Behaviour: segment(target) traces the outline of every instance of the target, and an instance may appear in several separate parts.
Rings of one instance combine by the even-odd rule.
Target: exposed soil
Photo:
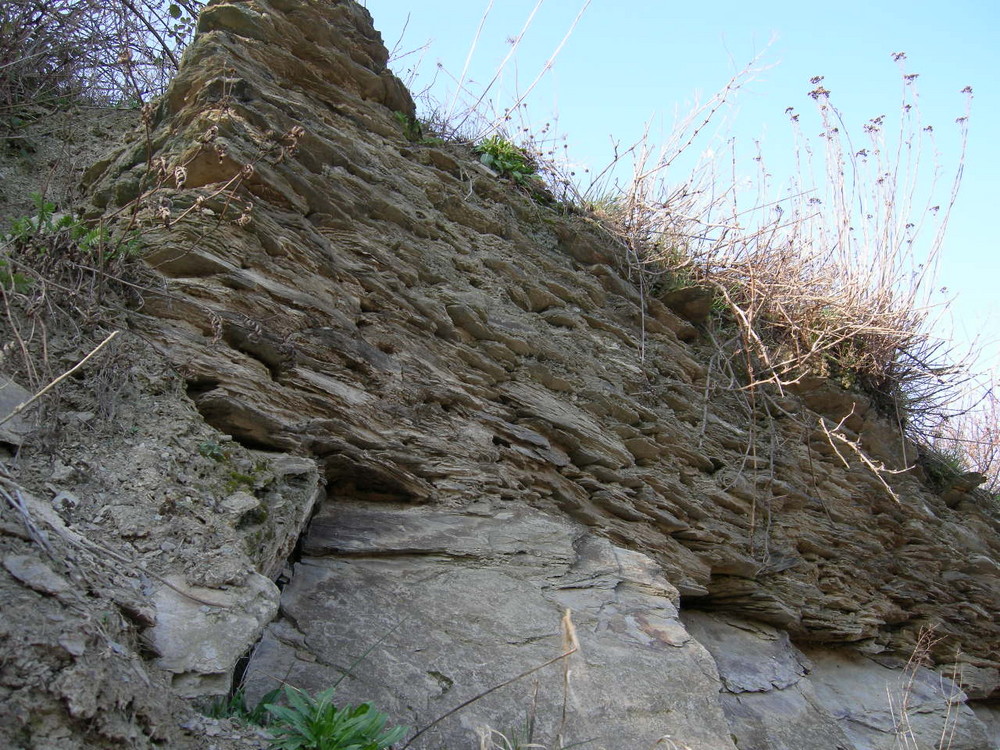
[[[64,112],[57,112],[29,123],[15,134],[0,141],[0,231],[6,229],[11,219],[32,214],[35,208],[32,193],[42,194],[61,211],[69,211],[80,198],[80,182],[83,172],[111,147],[125,137],[137,137],[129,134],[140,122],[140,113],[136,110],[110,109],[80,106]]]
[[[79,275],[63,279],[37,279],[28,295],[5,294],[0,334],[5,414],[26,395],[77,363],[113,330],[122,331],[90,361],[20,416],[0,426],[0,744],[12,748],[153,747],[264,747],[260,732],[203,717],[169,690],[170,675],[156,667],[156,654],[143,634],[156,618],[149,598],[165,574],[182,575],[189,585],[221,587],[238,582],[254,569],[252,529],[241,528],[222,503],[237,490],[265,497],[274,483],[267,456],[253,454],[206,424],[185,393],[183,381],[165,365],[149,344],[127,329],[124,297],[109,289],[98,298]],[[135,112],[84,110],[35,123],[0,161],[0,226],[31,211],[31,192],[43,192],[64,211],[72,207],[81,171],[138,119]]]

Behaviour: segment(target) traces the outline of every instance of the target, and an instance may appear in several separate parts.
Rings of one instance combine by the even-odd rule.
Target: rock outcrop
[[[943,701],[995,697],[1000,653],[997,516],[970,494],[944,501],[911,473],[877,476],[848,450],[839,455],[819,421],[824,414],[889,467],[908,464],[907,449],[865,399],[825,384],[757,403],[716,368],[698,327],[655,299],[644,299],[615,263],[620,248],[585,216],[540,205],[477,162],[463,145],[410,142],[399,122],[414,115],[411,97],[386,67],[387,54],[366,10],[348,0],[209,2],[181,71],[141,136],[88,172],[94,213],[133,215],[163,289],[148,292],[134,324],[185,378],[188,394],[208,423],[251,449],[301,454],[320,462],[328,495],[309,528],[280,607],[248,672],[257,695],[272,677],[317,690],[348,674],[343,695],[374,700],[400,722],[422,727],[454,705],[560,653],[558,627],[564,607],[572,610],[582,650],[571,657],[566,723],[561,723],[562,662],[537,673],[539,723],[545,733],[605,747],[650,747],[661,738],[693,748],[882,748],[905,729],[870,692],[851,699],[838,680],[853,669],[868,686],[883,679],[874,658],[907,658],[928,626],[935,630],[934,656],[960,684]],[[471,747],[474,726],[517,722],[531,693],[533,676],[460,712],[418,741]],[[987,728],[964,706],[953,748],[985,747]],[[921,671],[910,706],[933,704],[930,673]],[[932,728],[912,727],[921,748],[937,741]],[[814,648],[852,645],[834,656]],[[353,660],[384,638],[360,666]]]

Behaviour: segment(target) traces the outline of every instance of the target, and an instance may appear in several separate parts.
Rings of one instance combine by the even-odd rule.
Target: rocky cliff
[[[644,299],[618,263],[622,250],[595,222],[572,210],[540,204],[477,162],[467,145],[411,142],[400,122],[414,114],[411,96],[387,68],[387,54],[366,10],[349,1],[255,0],[208,3],[178,77],[139,133],[87,173],[91,216],[114,216],[142,228],[146,262],[160,281],[146,291],[131,324],[179,376],[203,420],[270,465],[295,467],[214,499],[236,542],[214,552],[209,567],[225,574],[169,578],[153,587],[149,634],[154,660],[183,695],[205,695],[227,690],[237,658],[267,626],[245,672],[250,696],[259,696],[278,680],[315,691],[338,681],[343,700],[371,700],[400,723],[419,728],[476,695],[561,654],[560,619],[570,609],[580,651],[469,705],[418,738],[412,747],[475,747],[477,729],[513,727],[531,712],[545,741],[610,748],[756,749],[937,747],[946,723],[952,749],[996,746],[1000,613],[998,517],[985,499],[957,490],[942,498],[911,472],[882,474],[828,434],[831,427],[889,468],[905,468],[913,453],[865,398],[823,381],[759,400],[724,373],[701,328],[657,299]],[[313,460],[326,485],[318,504],[310,473]],[[903,667],[916,649],[932,662]],[[297,531],[302,543],[282,568]]]

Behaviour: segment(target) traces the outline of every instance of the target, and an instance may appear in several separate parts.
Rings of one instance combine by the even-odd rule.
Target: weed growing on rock
[[[389,717],[367,704],[338,708],[333,702],[336,685],[313,696],[306,692],[286,685],[267,692],[254,707],[247,706],[244,688],[238,689],[232,696],[218,700],[207,708],[206,715],[213,718],[230,718],[242,724],[265,727],[270,735],[270,747],[276,750],[384,750],[400,740],[408,729],[402,726],[385,729]]]
[[[509,179],[521,187],[526,187],[539,178],[537,165],[529,154],[515,144],[499,135],[492,135],[473,148],[482,163],[496,172],[502,177]]]
[[[11,222],[11,231],[3,240],[14,252],[22,255],[33,254],[39,257],[72,254],[101,265],[105,265],[137,256],[139,251],[138,239],[134,235],[112,238],[104,224],[90,226],[69,214],[55,214],[56,206],[38,192],[32,195],[37,211],[34,216],[15,219]]]
[[[285,685],[282,694],[288,705],[269,703],[263,706],[270,715],[269,730],[272,737],[272,747],[282,750],[382,750],[391,746],[405,735],[407,729],[401,726],[385,729],[388,717],[366,703],[350,707],[338,708],[333,704],[334,687],[312,696],[303,691]]]
[[[989,389],[981,401],[966,412],[942,421],[936,426],[929,452],[931,456],[938,454],[946,464],[960,472],[970,470],[987,477],[983,489],[996,500],[1000,500],[1000,404],[994,383]]]
[[[228,718],[243,724],[258,726],[267,726],[270,717],[267,706],[280,698],[282,688],[277,688],[265,694],[255,706],[251,707],[247,706],[245,691],[241,686],[232,696],[220,698],[207,707],[205,714],[210,717],[218,719]]]
[[[35,194],[36,211],[34,215],[13,220],[9,234],[0,239],[0,303],[3,311],[4,361],[6,373],[35,391],[53,379],[57,370],[50,360],[62,357],[65,346],[78,353],[80,344],[88,339],[97,340],[106,335],[105,325],[116,317],[114,313],[137,287],[141,275],[135,261],[139,248],[134,233],[111,234],[103,224],[88,225],[69,214],[56,214],[54,204]],[[79,354],[75,352],[70,358],[77,362]],[[51,331],[67,333],[53,337]],[[58,338],[61,345],[54,345],[53,338]]]
[[[887,686],[887,696],[889,712],[893,720],[896,745],[904,750],[916,750],[927,745],[922,743],[914,726],[919,720],[921,714],[927,711],[926,707],[918,705],[920,672],[933,666],[932,654],[936,646],[944,640],[934,632],[933,628],[927,627],[920,631],[917,641],[900,677],[899,683],[895,690]],[[936,687],[934,699],[944,707],[944,715],[939,738],[935,746],[936,750],[947,750],[953,746],[960,716],[957,707],[965,700],[961,688],[953,681],[941,677]]]
[[[197,447],[199,454],[206,458],[219,462],[227,461],[229,457],[226,451],[220,443],[213,441],[202,441]]]

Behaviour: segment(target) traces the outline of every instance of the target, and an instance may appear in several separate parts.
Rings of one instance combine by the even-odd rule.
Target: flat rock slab
[[[551,742],[560,732],[566,745],[591,739],[590,748],[647,748],[666,735],[694,750],[734,749],[718,699],[720,685],[710,655],[685,629],[677,617],[677,593],[647,556],[619,548],[565,519],[522,507],[474,513],[338,502],[324,509],[305,542],[306,553],[283,593],[280,619],[269,627],[248,669],[250,702],[275,685],[275,677],[307,690],[319,690],[343,679],[337,690],[341,703],[372,701],[399,723],[419,729],[478,693],[555,658],[566,649],[559,622],[569,608],[580,644],[580,651],[505,687],[453,715],[417,740],[415,748],[474,747],[477,729],[522,727],[536,700],[537,741]],[[570,673],[565,725],[561,722],[566,665]]]
[[[956,684],[929,669],[918,666],[905,670],[891,669],[861,655],[847,651],[804,649],[812,664],[810,679],[819,701],[838,721],[858,748],[885,750],[906,747],[931,750],[944,746],[957,750],[978,750],[995,746],[988,742],[988,730],[966,703],[966,695]]]
[[[803,650],[793,645],[783,631],[738,617],[686,611],[682,619],[691,634],[706,646],[716,662],[725,689],[720,698],[739,750],[894,750],[898,748],[938,749],[943,735],[948,738],[948,748],[970,750],[990,747],[987,727],[964,702],[965,694],[953,683],[923,666],[908,670],[883,666],[868,658],[847,650],[813,647]]]
[[[181,576],[172,577],[158,589],[153,598],[156,609],[156,623],[151,632],[152,642],[160,656],[157,665],[173,674],[172,687],[183,696],[225,695],[230,690],[233,669],[238,659],[259,637],[264,625],[273,619],[277,611],[278,588],[268,579],[256,573],[247,577],[245,584],[224,590],[187,585]]]

